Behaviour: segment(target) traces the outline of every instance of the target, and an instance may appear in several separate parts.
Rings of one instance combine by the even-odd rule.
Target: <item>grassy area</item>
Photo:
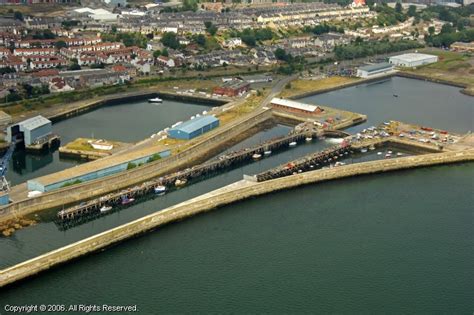
[[[285,98],[298,95],[305,93],[311,92],[315,92],[339,86],[345,84],[353,82],[359,79],[354,78],[334,76],[326,78],[314,80],[294,80],[281,92],[279,96]]]
[[[77,139],[69,143],[65,146],[66,149],[73,150],[83,151],[96,152],[104,153],[104,151],[99,150],[95,149],[90,145],[89,141],[97,140],[98,139],[81,138],[77,138]],[[107,139],[107,142],[113,145],[115,150],[127,144],[121,142],[109,141]]]
[[[4,16],[8,16],[11,12],[16,11],[20,12],[24,15],[45,16],[59,16],[64,15],[66,10],[72,7],[71,5],[59,4],[53,4],[47,3],[49,4],[39,4],[17,5],[4,5],[0,6],[0,15]]]
[[[474,91],[474,57],[471,55],[461,53],[437,50],[431,50],[427,49],[422,51],[424,53],[433,54],[439,56],[439,62],[414,69],[405,69],[405,72],[421,75],[434,79],[446,80],[467,85],[468,86],[467,90]]]
[[[258,107],[269,93],[269,91],[265,91],[260,95],[252,94],[247,98],[240,104],[231,109],[221,113],[218,116],[221,124],[223,125],[247,113],[249,113]]]

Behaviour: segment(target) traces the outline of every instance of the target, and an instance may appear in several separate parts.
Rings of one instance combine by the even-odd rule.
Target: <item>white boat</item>
[[[372,146],[369,146],[369,150],[372,150],[370,151],[375,150],[375,146],[374,145],[370,145]]]
[[[387,153],[388,154],[390,154],[390,156],[393,152],[389,150]]]
[[[382,152],[377,152],[377,155],[382,155]]]
[[[255,160],[257,160],[261,158],[263,156],[260,154],[256,153],[252,155],[252,158]]]
[[[175,182],[175,186],[178,187],[184,186],[187,182],[187,180],[185,179],[177,179]]]
[[[399,152],[398,151],[397,156],[400,156],[405,155],[403,153]]]
[[[264,155],[269,155],[273,152],[270,150],[266,150],[265,152],[264,150]]]
[[[346,164],[343,162],[337,162],[333,165],[336,167],[342,166]]]
[[[385,156],[385,158],[390,158],[391,156],[391,154],[387,153]]]
[[[294,142],[290,142],[289,145],[291,147],[293,147],[297,145],[297,142],[293,141]]]
[[[361,153],[365,153],[369,150],[366,148],[361,148],[360,151]]]
[[[101,207],[100,210],[101,213],[107,212],[111,210],[112,208],[112,206],[109,206],[105,205]]]
[[[166,186],[159,185],[155,187],[154,190],[155,194],[163,194],[165,193],[167,189]]]
[[[154,98],[148,99],[148,102],[151,103],[161,103],[164,101],[158,97],[156,97]]]
[[[306,137],[305,140],[307,142],[311,142],[312,141],[312,137]]]

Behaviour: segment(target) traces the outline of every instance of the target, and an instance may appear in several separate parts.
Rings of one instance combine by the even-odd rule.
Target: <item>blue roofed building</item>
[[[219,120],[213,116],[201,116],[194,119],[185,122],[175,127],[170,129],[168,132],[169,137],[177,139],[183,139],[188,140],[198,136],[215,128],[219,126]]]

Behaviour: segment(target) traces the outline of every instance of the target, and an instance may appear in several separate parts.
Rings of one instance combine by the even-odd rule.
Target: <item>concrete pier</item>
[[[353,176],[445,164],[474,161],[474,149],[457,152],[447,152],[437,153],[352,164],[330,169],[312,171],[257,183],[251,181],[243,180],[152,214],[96,235],[47,253],[37,257],[0,271],[0,288],[69,261],[153,229],[168,223],[175,221],[228,204],[251,197],[308,184]]]

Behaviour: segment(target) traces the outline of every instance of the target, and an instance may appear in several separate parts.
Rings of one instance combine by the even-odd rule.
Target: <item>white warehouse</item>
[[[425,54],[417,53],[406,53],[408,54],[404,54],[396,56],[390,57],[389,62],[397,66],[404,67],[415,67],[428,64],[435,63],[438,61],[438,56],[434,55]]]

